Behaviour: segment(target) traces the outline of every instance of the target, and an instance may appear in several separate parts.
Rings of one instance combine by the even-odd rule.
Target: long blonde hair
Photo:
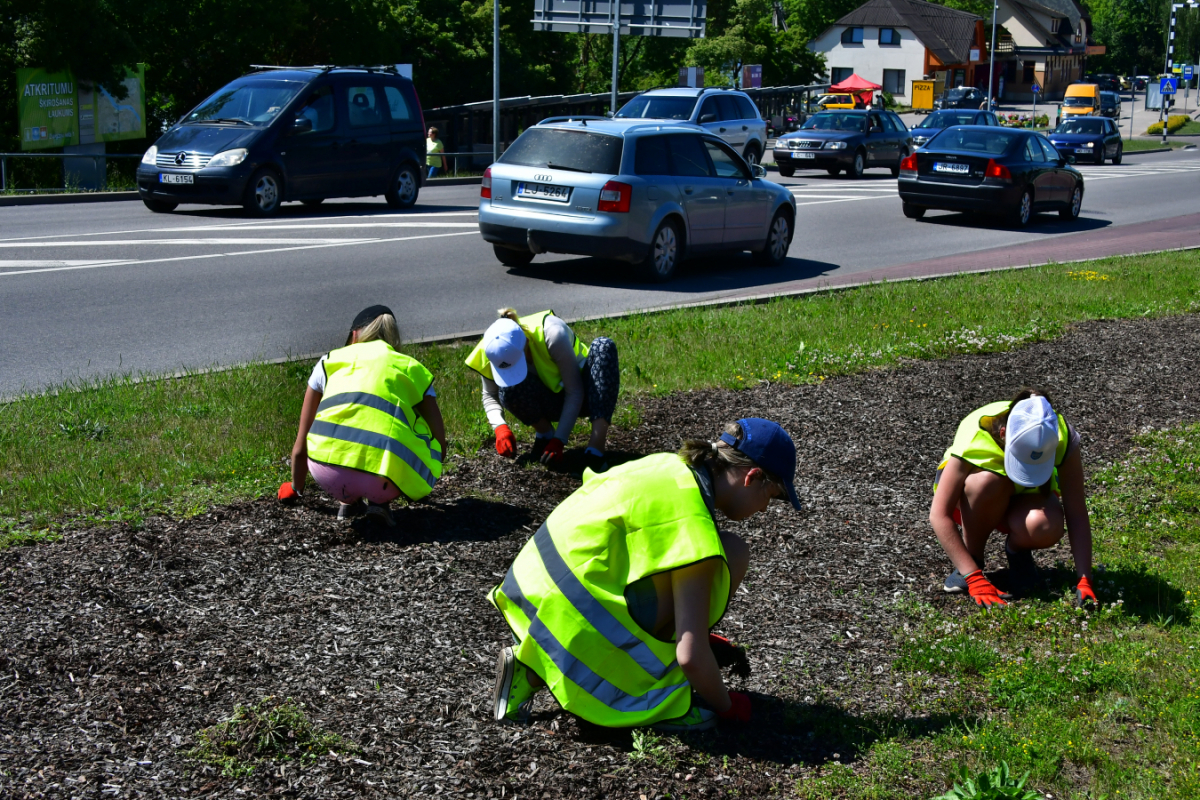
[[[786,491],[784,483],[778,477],[759,465],[735,447],[722,441],[718,437],[714,442],[701,439],[685,439],[678,453],[679,457],[690,466],[697,468],[705,465],[716,475],[735,467],[750,467],[762,469],[766,479],[782,492]],[[724,431],[740,443],[743,436],[743,430],[739,423],[733,422],[725,426]]]
[[[381,340],[385,342],[398,352],[401,347],[401,340],[397,323],[393,315],[389,314],[382,314],[357,330],[357,343],[363,343],[376,340]],[[354,342],[354,332],[353,330],[346,341],[347,346]]]

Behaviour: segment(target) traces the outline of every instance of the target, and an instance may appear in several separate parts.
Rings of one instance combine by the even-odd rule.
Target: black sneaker
[[[1042,579],[1031,550],[1011,550],[1006,543],[1005,549],[1009,570],[1009,582],[1011,591],[1030,591],[1040,586]]]
[[[956,569],[944,580],[943,589],[945,593],[960,593],[967,592],[968,588],[965,577],[960,574]]]
[[[369,501],[366,512],[366,516],[374,519],[388,528],[394,528],[396,524],[388,504],[379,504]]]

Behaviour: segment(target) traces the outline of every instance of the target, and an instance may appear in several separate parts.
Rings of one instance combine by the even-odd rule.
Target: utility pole
[[[494,0],[493,53],[493,152],[492,163],[498,162],[500,154],[500,79],[499,75],[500,65],[500,0]]]
[[[613,55],[611,101],[612,117],[616,115],[618,109],[619,79],[619,51],[620,21],[620,0],[611,0],[612,4],[613,24],[612,28],[613,36]]]
[[[996,38],[996,31],[998,4],[998,0],[993,0],[993,15],[991,33],[991,47],[989,69],[989,82],[987,98],[987,108],[990,113],[992,110],[994,79],[994,62]]]

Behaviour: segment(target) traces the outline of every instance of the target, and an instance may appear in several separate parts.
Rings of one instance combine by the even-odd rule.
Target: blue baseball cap
[[[801,506],[794,485],[796,454],[794,443],[786,431],[776,423],[760,418],[744,418],[737,421],[744,433],[740,441],[727,433],[721,433],[720,440],[740,451],[760,467],[783,481],[790,502],[795,509],[800,510]]]

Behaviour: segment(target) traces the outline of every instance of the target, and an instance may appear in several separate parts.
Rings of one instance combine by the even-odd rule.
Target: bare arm
[[[718,559],[711,559],[672,571],[672,587],[677,637],[676,656],[679,664],[690,684],[715,711],[722,713],[728,710],[732,704],[708,640],[708,624],[712,586],[721,563]]]
[[[444,456],[447,452],[447,442],[443,418],[435,396],[426,395],[421,402],[415,405],[414,409],[429,425],[433,435],[440,445]]]
[[[966,547],[954,521],[952,516],[962,497],[967,477],[970,473],[968,465],[959,458],[950,457],[941,475],[932,503],[929,519],[939,542],[959,573],[965,576],[980,568]]]
[[[302,493],[304,488],[308,472],[307,465],[307,443],[306,438],[316,415],[318,406],[324,394],[307,386],[302,406],[297,436],[292,451],[291,459],[292,481],[293,489],[298,493]]]
[[[1084,476],[1080,448],[1075,446],[1058,468],[1058,480],[1070,544],[1077,572],[1082,577],[1092,577],[1092,538],[1090,528],[1090,520],[1086,505],[1084,485]]]

